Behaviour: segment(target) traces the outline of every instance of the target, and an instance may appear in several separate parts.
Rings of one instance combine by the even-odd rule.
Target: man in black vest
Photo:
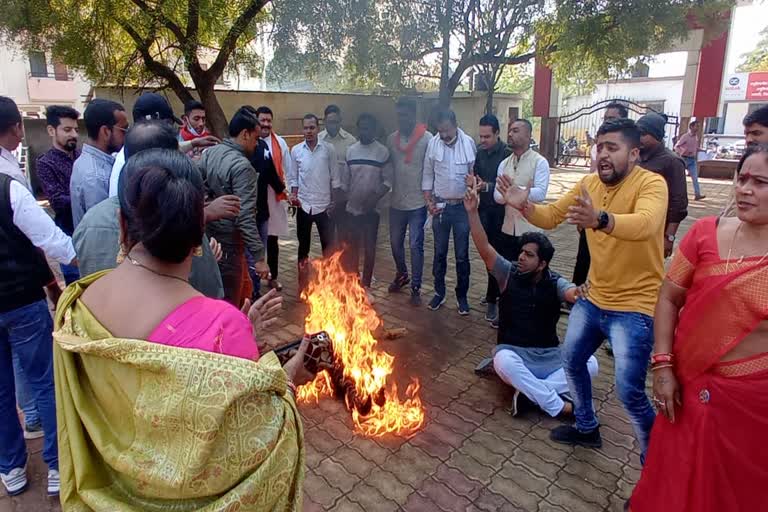
[[[469,187],[464,200],[469,219],[471,235],[480,255],[499,286],[499,326],[497,342],[493,357],[493,367],[502,380],[515,388],[511,410],[513,416],[519,415],[529,400],[552,417],[572,415],[573,405],[562,397],[568,393],[568,386],[562,364],[557,329],[560,313],[560,305],[563,301],[574,303],[583,290],[548,268],[555,248],[544,234],[537,232],[526,232],[520,238],[521,249],[517,262],[511,262],[499,255],[489,242],[478,213],[479,184],[476,177],[470,175],[467,179]],[[592,356],[587,363],[592,379],[597,375],[597,360]]]
[[[43,252],[59,263],[77,265],[71,239],[59,229],[48,214],[40,207],[27,187],[16,178],[0,170],[0,419],[0,479],[10,496],[23,492],[27,486],[27,469],[28,454],[21,425],[18,420],[14,390],[13,356],[17,357],[39,411],[45,438],[42,455],[48,467],[48,495],[59,494],[58,454],[52,354],[52,335],[53,325],[43,289],[50,281],[50,271]],[[23,137],[22,118],[15,103],[10,98],[0,97],[0,147],[4,148],[1,155],[7,167],[19,171],[18,162],[8,149],[17,147]]]

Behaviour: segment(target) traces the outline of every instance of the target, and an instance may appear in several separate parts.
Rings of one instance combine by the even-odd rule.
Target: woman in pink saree
[[[304,455],[302,424],[294,399],[295,386],[314,378],[303,367],[307,341],[282,368],[275,353],[259,350],[255,336],[274,321],[282,301],[272,292],[252,306],[247,301],[241,312],[226,302],[204,297],[188,283],[192,257],[202,242],[204,225],[202,177],[188,158],[178,151],[153,149],[130,157],[120,178],[126,182],[119,192],[122,262],[115,269],[90,275],[67,288],[57,308],[54,354],[62,504],[63,510],[118,510],[127,512],[155,510],[222,511],[301,510]]]
[[[661,290],[655,314],[655,347],[652,361],[654,400],[662,414],[657,417],[652,433],[645,466],[628,506],[634,512],[727,512],[764,510],[768,499],[768,321],[768,146],[750,147],[739,163],[736,189],[737,218],[704,218],[697,221],[682,241]]]

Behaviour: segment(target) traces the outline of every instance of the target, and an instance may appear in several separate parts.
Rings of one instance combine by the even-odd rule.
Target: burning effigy
[[[394,369],[395,358],[377,347],[378,342],[373,334],[382,322],[370,304],[357,276],[344,270],[340,262],[341,252],[330,257],[312,262],[313,276],[302,295],[309,308],[305,323],[305,333],[326,332],[332,342],[333,370],[320,372],[314,381],[298,388],[298,403],[314,401],[333,396],[344,399],[347,408],[351,413],[356,431],[371,437],[394,433],[407,435],[419,429],[424,424],[424,410],[418,394],[419,382],[415,379],[408,385],[403,398],[399,395],[397,385],[390,379]]]

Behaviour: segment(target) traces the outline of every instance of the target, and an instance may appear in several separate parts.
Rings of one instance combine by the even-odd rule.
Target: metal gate
[[[557,162],[559,166],[569,166],[590,167],[590,152],[597,131],[603,121],[604,112],[607,105],[614,102],[620,103],[627,107],[631,119],[635,120],[649,112],[655,112],[667,118],[665,143],[671,148],[673,138],[677,135],[679,126],[679,115],[660,112],[648,105],[649,102],[636,101],[624,98],[613,98],[596,102],[590,106],[583,107],[560,117],[558,124],[557,143]]]

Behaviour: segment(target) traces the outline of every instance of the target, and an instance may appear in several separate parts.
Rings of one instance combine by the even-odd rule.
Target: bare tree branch
[[[238,40],[256,15],[260,12],[263,7],[268,4],[271,0],[252,0],[248,6],[243,10],[233,23],[228,33],[221,44],[221,49],[215,61],[205,73],[212,77],[218,77],[223,73],[229,57],[236,46]]]

